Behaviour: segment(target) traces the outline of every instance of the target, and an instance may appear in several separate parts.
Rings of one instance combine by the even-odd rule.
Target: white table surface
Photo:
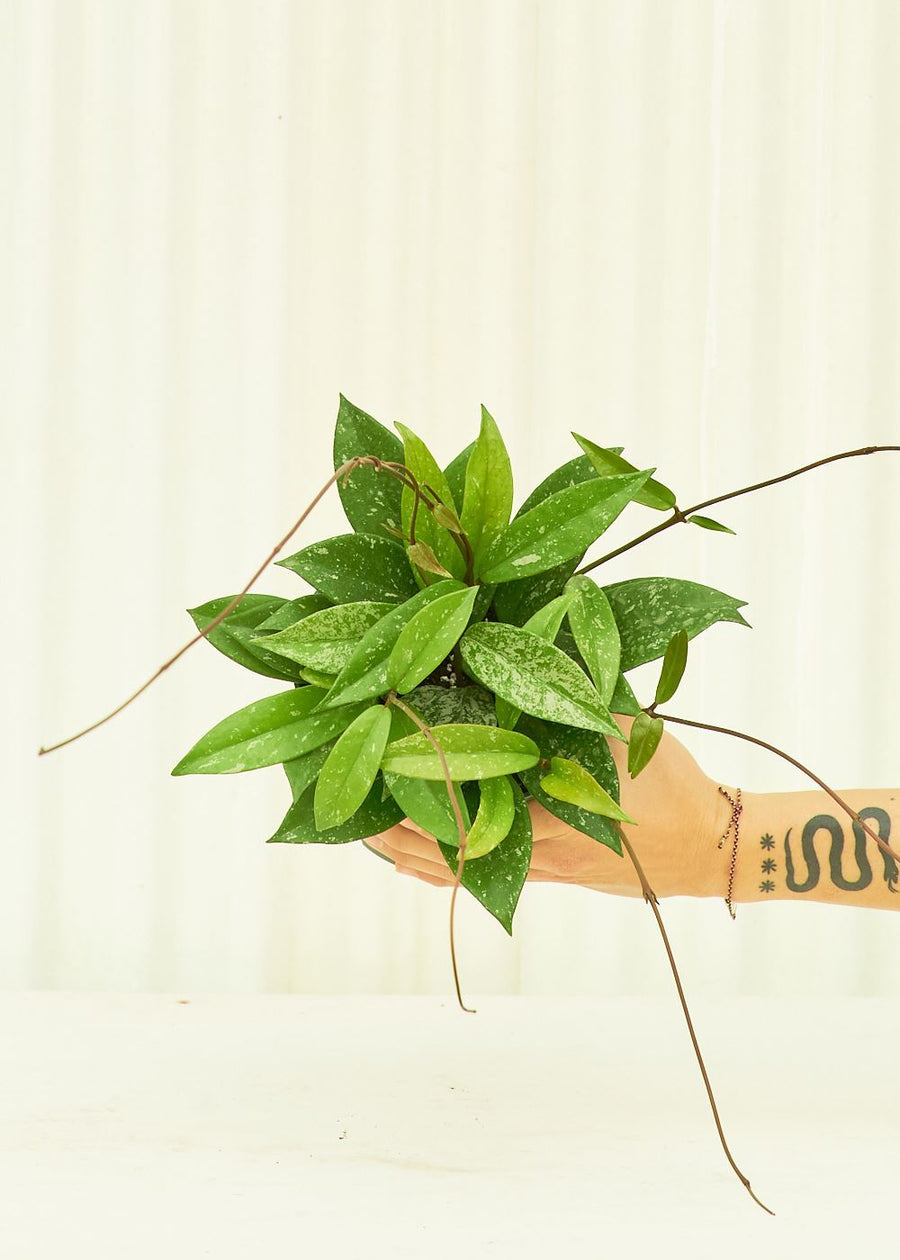
[[[477,1014],[462,1013],[453,997],[145,996],[14,994],[0,997],[0,1246],[9,1260],[90,1255],[99,1260],[300,1255],[314,1257],[484,1257],[693,1255],[707,1258],[897,1254],[899,1002],[879,999],[696,1001],[692,1007],[734,1156],[777,1215],[770,1219],[752,1203],[725,1163],[675,999],[470,997]]]

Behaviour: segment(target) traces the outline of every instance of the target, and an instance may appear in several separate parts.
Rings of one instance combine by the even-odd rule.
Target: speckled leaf
[[[316,592],[293,599],[281,601],[281,606],[271,615],[256,627],[257,634],[269,633],[273,634],[299,622],[308,616],[331,606],[331,601]]]
[[[559,802],[570,804],[588,812],[618,821],[635,822],[584,767],[570,759],[554,756],[551,760],[550,772],[541,778],[541,786],[548,795]]]
[[[406,817],[434,837],[455,845],[458,840],[458,827],[444,778],[434,781],[412,778],[384,771],[384,782]],[[418,731],[415,723],[400,709],[392,707],[391,741],[395,741]],[[470,818],[461,785],[456,784],[455,789],[466,829],[470,828]],[[424,718],[429,725],[434,725],[431,718]],[[417,707],[417,712],[422,716],[421,710]]]
[[[347,518],[355,532],[382,534],[385,526],[401,528],[401,483],[393,475],[368,468],[357,468],[352,472],[345,485],[339,480],[338,489]],[[334,469],[356,456],[373,455],[390,462],[402,462],[403,448],[400,439],[376,420],[341,396],[334,437]]]
[[[445,478],[453,500],[457,504],[463,504],[466,472],[469,459],[476,443],[471,442],[454,458],[444,471]]]
[[[559,491],[595,478],[597,474],[585,454],[574,458],[555,470],[538,485],[526,499],[516,513],[517,518],[529,511],[551,495]],[[621,454],[623,447],[613,447],[608,449],[617,454]]]
[[[509,456],[503,439],[495,422],[486,408],[482,406],[481,430],[467,465],[464,496],[461,513],[461,523],[472,547],[476,560],[476,575],[479,571],[479,562],[494,540],[509,523],[513,499],[513,478]]]
[[[650,577],[626,580],[603,588],[612,608],[621,636],[621,670],[626,672],[637,666],[662,656],[673,634],[684,627],[689,640],[716,622],[725,621],[749,627],[748,623],[738,611],[746,602],[697,583],[669,577]]]
[[[388,664],[392,650],[402,629],[418,611],[455,590],[465,590],[461,583],[448,580],[422,590],[386,615],[364,635],[350,659],[338,675],[324,703],[325,708],[382,695],[388,691]]]
[[[652,469],[617,477],[595,478],[552,495],[530,511],[519,517],[494,541],[483,559],[481,574],[486,583],[510,581],[547,570],[581,553],[597,539],[616,518],[650,476]]]
[[[400,822],[403,816],[402,810],[391,797],[383,798],[383,787],[380,774],[367,798],[352,817],[338,826],[320,831],[316,829],[314,807],[315,786],[310,786],[288,811],[277,831],[269,839],[268,843],[314,843],[337,844],[366,839],[386,830]]]
[[[470,627],[460,643],[460,653],[467,672],[494,693],[526,713],[560,723],[575,725],[625,739],[593,685],[580,668],[558,648],[523,629],[502,624],[484,622]]]
[[[477,593],[477,588],[471,587],[449,593],[421,608],[403,628],[392,651],[388,664],[388,686],[402,695],[410,691],[436,669],[457,643],[468,625]]]
[[[380,536],[360,533],[341,535],[309,546],[277,563],[299,575],[318,591],[337,604],[367,600],[399,603],[414,595],[418,589],[404,547]]]
[[[736,531],[712,518],[697,514],[686,517],[687,521],[708,530],[719,532],[724,532],[735,535]]]
[[[257,627],[285,603],[282,598],[259,594],[246,594],[230,615],[204,637],[221,653],[254,673],[284,681],[295,681],[299,675],[297,670],[274,658],[266,658],[263,652],[253,650],[248,641],[257,633]],[[233,602],[234,595],[215,599],[188,611],[197,629],[202,630]]]
[[[496,848],[506,837],[514,821],[515,805],[512,780],[507,776],[484,779],[481,784],[479,805],[475,819],[467,836],[466,860],[480,860]]]
[[[568,592],[556,598],[535,613],[521,628],[552,644],[555,640],[574,597],[574,592]],[[499,696],[496,699],[496,709],[497,725],[507,729],[514,729],[521,711],[518,707]]]
[[[453,781],[480,779],[516,772],[537,763],[537,748],[529,738],[518,733],[481,725],[447,724],[433,727],[432,732],[442,749]],[[437,752],[424,732],[418,732],[388,745],[382,763],[384,770],[409,777],[436,780],[443,779],[444,773]]]
[[[427,446],[413,431],[403,424],[396,423],[396,427],[403,439],[403,462],[411,471],[421,486],[429,485],[439,499],[458,515],[456,505],[444,475]],[[416,538],[428,543],[441,564],[456,578],[464,578],[465,563],[458,547],[450,533],[435,522],[430,511],[420,504],[416,520]],[[409,488],[403,488],[401,502],[403,532],[409,538],[415,496]]]
[[[302,756],[283,763],[283,767],[291,789],[293,802],[298,801],[308,787],[317,779],[319,772],[327,759],[336,741],[332,740],[320,747]]]
[[[664,704],[674,695],[683,676],[686,665],[688,648],[688,639],[685,629],[680,629],[671,639],[666,649],[654,699],[654,705]]]
[[[313,712],[325,693],[320,689],[306,686],[281,692],[254,702],[222,720],[202,737],[172,770],[173,775],[196,773],[236,773],[292,760],[320,746],[338,734],[355,718],[362,706],[356,706]]]
[[[640,712],[642,707],[636,697],[625,675],[620,672],[617,679],[615,687],[609,706],[611,713],[616,714],[634,716]]]
[[[311,614],[298,623],[264,639],[268,650],[305,666],[335,675],[348,663],[358,646],[361,637],[393,608],[392,603],[361,601],[336,606]]]
[[[651,717],[647,712],[641,712],[634,720],[630,734],[628,753],[628,770],[631,778],[635,778],[649,762],[657,749],[663,733],[663,722],[659,717]]]
[[[299,666],[299,671],[303,681],[321,689],[326,692],[330,689],[334,682],[335,675],[326,673],[309,667]]]
[[[634,465],[609,449],[601,447],[576,433],[572,434],[582,448],[599,476],[621,474],[638,471]],[[669,510],[676,505],[676,497],[673,491],[651,477],[634,497],[634,502],[659,510]]]
[[[541,722],[523,715],[519,726],[539,745],[542,759],[548,760],[554,756],[565,757],[583,767],[604,787],[613,800],[619,800],[619,782],[615,762],[605,737],[596,733],[563,725]],[[544,769],[539,766],[520,773],[520,778],[531,795],[551,813],[575,829],[601,842],[621,856],[622,850],[620,838],[609,820],[573,805],[555,800],[544,791],[540,783]]]
[[[461,724],[497,725],[492,694],[477,684],[468,684],[456,687],[422,684],[405,697],[406,701],[428,725]]]
[[[361,807],[376,779],[391,727],[391,715],[384,706],[376,704],[360,713],[338,739],[319,774],[314,795],[314,812],[316,828],[320,831],[336,827],[345,822]]]
[[[530,814],[521,791],[514,786],[514,818],[508,833],[503,841],[482,858],[464,864],[461,883],[497,920],[508,934],[512,935],[513,917],[531,864],[532,848],[532,831]],[[458,864],[456,841],[447,845],[439,838],[438,843],[451,871],[455,876]]]
[[[565,588],[575,597],[567,615],[578,649],[605,704],[609,706],[619,674],[621,649],[619,631],[609,601],[600,587],[588,575],[574,575]]]
[[[567,561],[532,577],[504,583],[496,587],[493,605],[497,620],[522,627],[539,610],[562,593],[567,582],[577,568],[583,556],[579,555]]]

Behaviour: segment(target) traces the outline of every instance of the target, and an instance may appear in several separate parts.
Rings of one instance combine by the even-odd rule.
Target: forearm
[[[816,790],[779,793],[743,793],[733,895],[734,903],[780,899],[816,901],[871,908],[900,909],[900,871],[897,863],[825,792]],[[900,853],[900,789],[856,789],[838,793],[878,836]],[[716,842],[728,826],[731,808],[725,798],[719,795],[710,825],[709,866],[701,873],[702,895],[726,896],[732,849],[733,831],[719,849]]]

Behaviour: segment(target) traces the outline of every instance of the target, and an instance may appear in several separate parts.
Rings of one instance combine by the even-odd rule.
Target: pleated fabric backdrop
[[[239,588],[327,476],[339,391],[383,420],[409,422],[448,460],[474,433],[483,401],[512,446],[520,495],[574,451],[570,428],[622,445],[639,466],[655,465],[685,504],[845,448],[900,439],[900,7],[892,1],[432,0],[0,0],[2,523],[5,624],[0,982],[10,987],[180,991],[451,992],[445,893],[398,876],[363,849],[265,846],[290,799],[282,772],[172,780],[168,771],[196,738],[224,714],[275,688],[199,645],[123,716],[85,740],[39,761],[36,750],[97,718],[141,682],[193,629],[184,609]],[[677,712],[742,728],[788,748],[838,787],[899,785],[900,461],[888,455],[846,462],[727,506],[737,537],[677,529],[607,566],[606,580],[663,572],[706,582],[745,599],[753,631],[719,625],[695,642]],[[897,993],[898,915],[808,905],[747,905],[732,923],[722,902],[676,899],[663,904],[689,993]],[[668,992],[671,978],[647,907],[580,889],[527,884],[511,940],[470,897],[459,900],[459,961],[466,994]],[[713,777],[754,791],[808,787],[788,765],[741,743],[686,734],[685,741]],[[343,529],[334,496],[310,520],[306,542]],[[613,529],[616,542],[649,525],[652,513],[637,507]],[[257,589],[297,595],[297,580],[275,568]]]

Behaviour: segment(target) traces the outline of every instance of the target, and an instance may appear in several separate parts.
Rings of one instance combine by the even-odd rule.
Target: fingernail
[[[383,850],[385,846],[383,840],[376,838],[370,838],[367,842],[369,846],[379,850]]]

